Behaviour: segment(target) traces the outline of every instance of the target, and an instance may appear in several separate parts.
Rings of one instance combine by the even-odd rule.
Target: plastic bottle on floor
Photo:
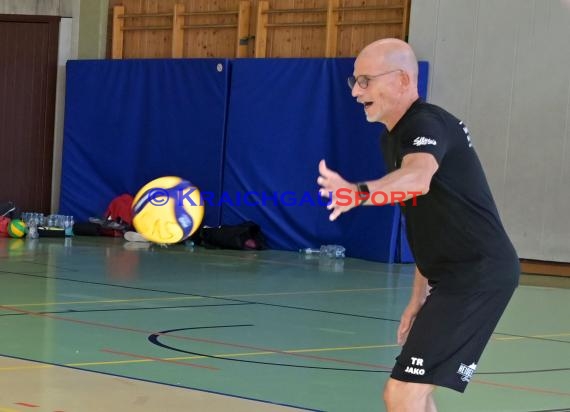
[[[308,248],[300,249],[299,252],[306,255],[311,255],[327,257],[335,259],[341,259],[345,258],[345,247],[338,245],[323,245],[318,249]]]
[[[32,239],[36,239],[39,238],[38,225],[37,220],[36,222],[35,218],[31,218],[29,222],[28,223],[28,238]]]

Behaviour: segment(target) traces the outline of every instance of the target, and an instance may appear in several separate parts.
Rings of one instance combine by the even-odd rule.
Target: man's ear
[[[406,88],[410,86],[411,80],[410,76],[408,72],[404,70],[402,70],[400,74],[400,79],[402,86],[406,87]]]

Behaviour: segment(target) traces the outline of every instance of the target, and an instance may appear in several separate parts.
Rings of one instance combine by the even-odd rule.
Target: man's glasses
[[[356,77],[350,75],[347,80],[348,85],[351,91],[354,87],[357,82],[360,88],[365,89],[368,87],[369,81],[375,78],[382,76],[399,71],[402,71],[402,69],[395,69],[375,75],[360,75]]]

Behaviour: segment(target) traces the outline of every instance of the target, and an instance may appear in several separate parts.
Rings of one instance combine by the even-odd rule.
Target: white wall
[[[63,147],[64,120],[65,106],[66,63],[74,56],[78,56],[73,54],[72,46],[73,18],[62,17],[60,22],[58,55],[57,79],[56,100],[56,108],[54,128],[54,145],[53,156],[52,179],[52,189],[51,208],[52,212],[56,212],[59,208],[59,202],[61,190],[62,157]]]
[[[484,166],[505,226],[521,258],[570,262],[570,0],[412,0],[409,41],[420,59],[431,63],[428,100],[445,108],[464,120],[468,125],[477,151]]]

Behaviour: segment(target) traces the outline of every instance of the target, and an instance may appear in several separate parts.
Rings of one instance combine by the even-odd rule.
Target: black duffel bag
[[[261,230],[260,226],[253,222],[249,221],[235,225],[224,225],[217,227],[203,227],[191,238],[194,242],[207,248],[229,249],[240,250],[260,250],[267,249],[266,242]]]

